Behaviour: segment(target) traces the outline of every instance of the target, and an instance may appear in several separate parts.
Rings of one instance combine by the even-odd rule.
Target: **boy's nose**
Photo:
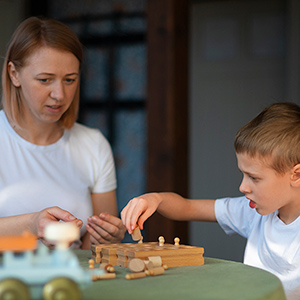
[[[244,179],[243,179],[241,183],[239,188],[240,192],[246,194],[251,192],[251,190],[247,184],[246,183]]]

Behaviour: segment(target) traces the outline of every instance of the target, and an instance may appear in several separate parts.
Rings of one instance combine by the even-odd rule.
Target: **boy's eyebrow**
[[[259,174],[257,173],[248,172],[244,171],[241,171],[242,173],[248,175],[246,176],[255,177],[259,177]]]
[[[247,171],[245,171],[241,170],[238,166],[238,169],[244,174],[253,176],[253,175],[257,176],[258,174]]]

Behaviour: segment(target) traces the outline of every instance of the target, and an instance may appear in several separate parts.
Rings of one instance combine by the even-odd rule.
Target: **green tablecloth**
[[[127,268],[115,267],[117,276],[116,279],[108,280],[95,281],[90,288],[83,291],[83,299],[90,300],[97,299],[114,300],[133,300],[137,299],[142,300],[169,300],[183,299],[188,300],[198,299],[205,300],[219,300],[223,299],[238,300],[248,300],[252,299],[271,300],[286,300],[282,285],[278,278],[268,272],[239,263],[211,258],[205,258],[205,264],[201,266],[179,267],[170,268],[163,275],[132,280],[126,280],[125,276],[129,271]],[[86,250],[75,251],[79,258],[82,266],[87,267],[91,252]]]

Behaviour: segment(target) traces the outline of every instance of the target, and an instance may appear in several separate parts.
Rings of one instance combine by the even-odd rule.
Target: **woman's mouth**
[[[49,111],[53,113],[57,113],[61,112],[62,108],[62,106],[55,105],[51,106],[47,105],[49,106],[46,106],[48,110]]]

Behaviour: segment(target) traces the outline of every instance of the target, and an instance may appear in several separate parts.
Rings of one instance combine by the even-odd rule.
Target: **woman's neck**
[[[29,124],[26,124],[26,126],[19,127],[12,124],[11,124],[16,133],[22,137],[22,138],[31,143],[37,145],[44,145],[44,146],[52,144],[58,141],[62,136],[64,132],[64,128],[60,126],[58,122],[53,124],[45,124],[42,126],[33,126]]]

